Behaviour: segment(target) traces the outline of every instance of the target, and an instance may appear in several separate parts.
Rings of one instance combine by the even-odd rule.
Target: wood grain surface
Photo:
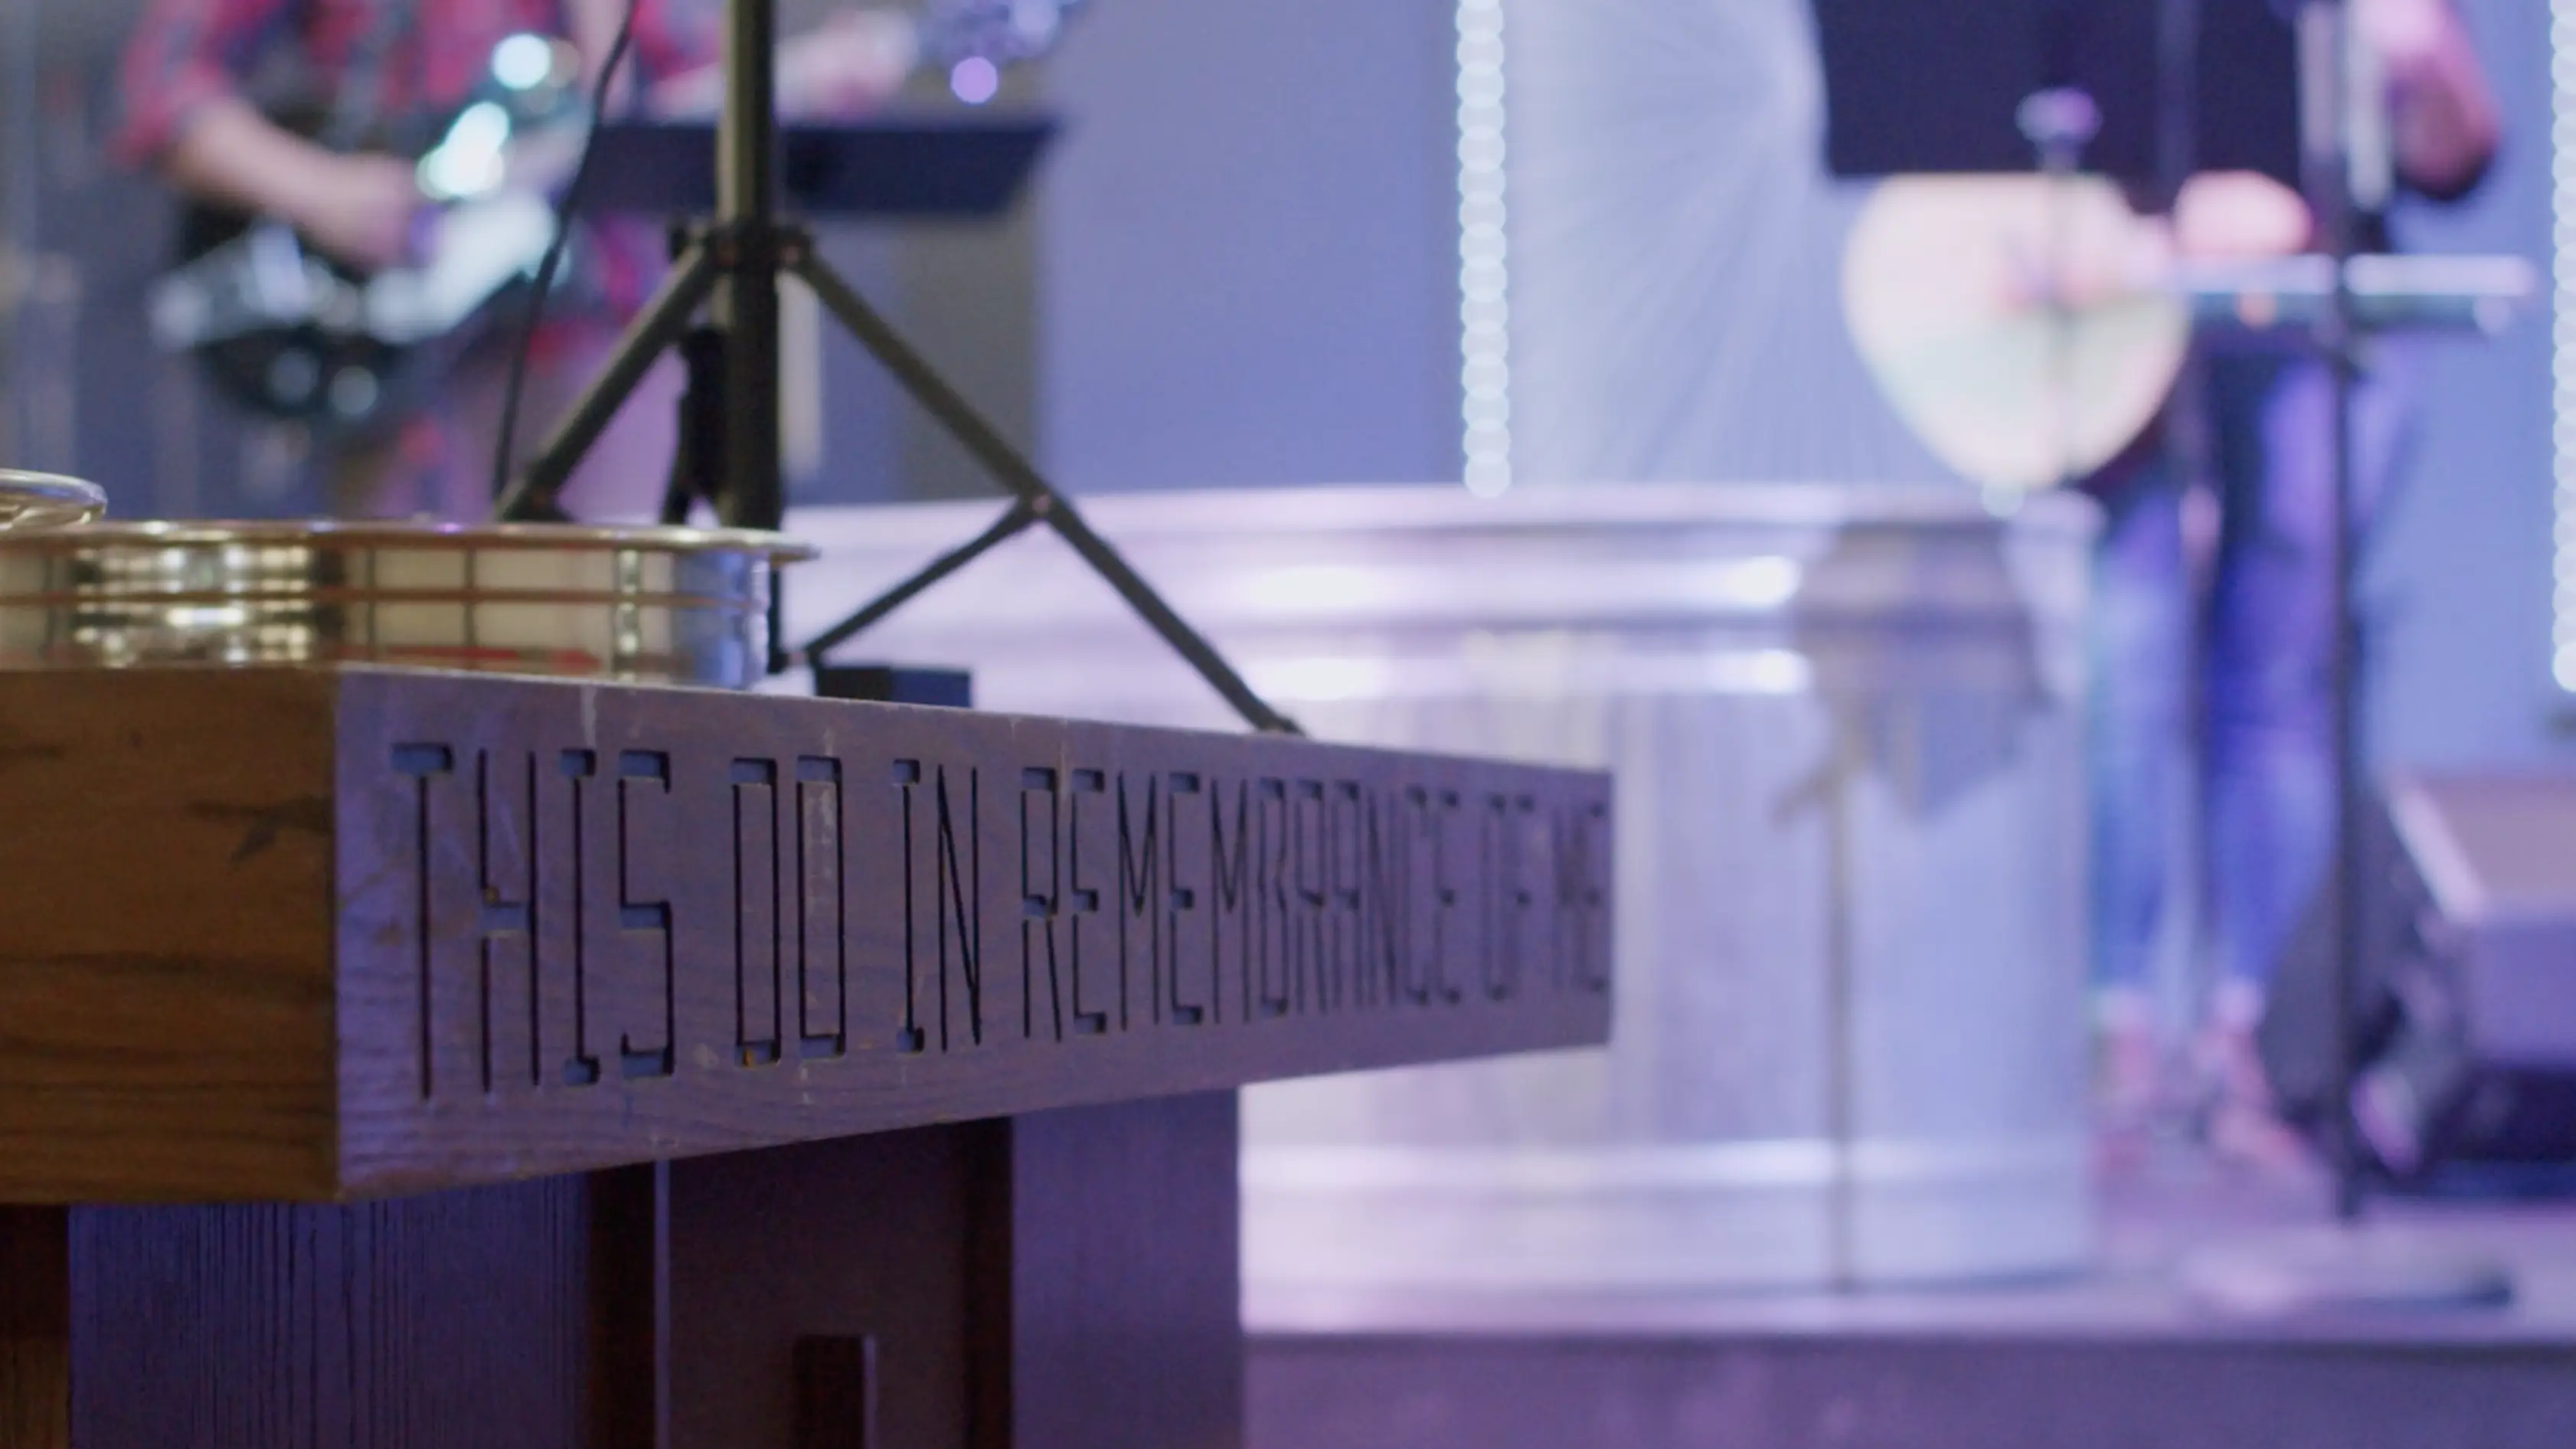
[[[0,673],[0,944],[0,1202],[330,1196],[336,1191],[333,958],[333,681],[324,675],[174,670],[99,677]]]
[[[65,825],[1,845],[0,1201],[334,1197],[410,1192],[1371,1067],[1601,1042],[1609,1021],[1609,789],[1602,775],[1328,746],[837,701],[381,671],[161,671],[0,677],[0,810]]]
[[[71,1442],[79,1449],[277,1449],[314,1444],[369,1449],[557,1449],[614,1442],[583,1431],[590,1330],[584,1292],[589,1250],[585,1179],[563,1178],[356,1204],[253,1204],[89,1207],[71,1209]]]

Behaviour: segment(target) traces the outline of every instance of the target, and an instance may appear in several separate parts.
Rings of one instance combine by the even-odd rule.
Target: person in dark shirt
[[[2182,797],[2186,704],[2198,699],[2200,753],[2199,851],[2223,971],[2197,1051],[2215,1093],[2210,1138],[2223,1153],[2269,1163],[2296,1156],[2297,1144],[2273,1117],[2252,1041],[2269,977],[2293,927],[2326,877],[2336,806],[2331,740],[2331,549],[2334,514],[2330,375],[2312,354],[2279,350],[2210,354],[2182,414],[2195,419],[2216,508],[2197,515],[2172,451],[2125,460],[2091,482],[2107,513],[2097,558],[2093,623],[2094,956],[2102,1006],[2106,1085],[2117,1120],[2140,1121],[2155,1097],[2162,1059],[2144,986],[2165,900],[2172,805]],[[2448,0],[2346,0],[2351,24],[2381,60],[2395,172],[2404,190],[2438,201],[2465,196],[2485,173],[2498,146],[2498,111],[2469,37]],[[2182,189],[2171,218],[2174,250],[2194,258],[2267,257],[2314,247],[2315,221],[2299,195],[2260,175],[2229,173],[2198,176]],[[2379,339],[2368,352],[2356,404],[2356,485],[2365,531],[2400,460],[2412,418],[2409,356],[2399,339]],[[2195,620],[2189,578],[2199,557],[2210,567],[2206,615]],[[2197,692],[2185,680],[2197,636],[2204,673]],[[2373,216],[2364,233],[2385,235]]]

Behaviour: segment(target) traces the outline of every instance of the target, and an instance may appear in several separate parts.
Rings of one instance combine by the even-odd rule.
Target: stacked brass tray
[[[107,522],[100,490],[76,480],[0,471],[0,668],[112,667],[173,663],[248,665],[361,663],[738,688],[761,679],[769,664],[771,584],[776,567],[811,554],[774,533],[651,526],[465,525],[428,522]]]

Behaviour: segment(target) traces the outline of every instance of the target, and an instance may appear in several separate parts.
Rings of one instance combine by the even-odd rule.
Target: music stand
[[[681,454],[664,520],[702,498],[728,526],[776,531],[785,516],[779,421],[779,277],[788,272],[800,278],[849,333],[1015,498],[996,524],[791,655],[776,644],[777,598],[772,594],[772,673],[798,660],[817,663],[830,649],[1008,537],[1042,522],[1052,529],[1256,730],[1299,734],[1295,723],[1273,708],[1084,521],[1068,499],[820,257],[806,228],[782,217],[775,64],[776,0],[727,0],[723,43],[724,101],[713,135],[716,205],[711,219],[683,230],[670,273],[625,331],[609,360],[528,466],[495,503],[501,521],[569,521],[559,498],[578,464],[662,353],[678,347],[688,354],[692,376],[714,383],[712,395],[683,403]],[[713,327],[691,326],[701,305],[709,308]]]
[[[2165,193],[2197,169],[2258,170],[2291,186],[2301,185],[2295,54],[2290,28],[2261,0],[1977,0],[1813,0],[1827,101],[1826,162],[1829,174],[1852,179],[1917,174],[1999,174],[2045,169],[2025,104],[2050,92],[2080,92],[2092,102],[2100,123],[2082,147],[2081,170]]]
[[[1050,118],[1019,116],[976,117],[912,116],[843,123],[792,123],[779,127],[779,185],[784,201],[802,215],[884,219],[994,217],[1015,203],[1059,128]],[[715,126],[702,122],[619,121],[602,124],[592,141],[592,170],[582,198],[583,214],[705,215],[716,207]]]

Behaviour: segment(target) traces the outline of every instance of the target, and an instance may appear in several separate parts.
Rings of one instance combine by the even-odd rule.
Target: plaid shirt
[[[388,43],[379,33],[381,0],[152,0],[126,51],[122,80],[126,111],[118,148],[131,162],[148,162],[174,141],[208,100],[239,94],[258,69],[286,50],[331,103],[361,78],[353,73],[370,49],[378,51],[372,121],[387,122],[434,117],[459,105],[484,74],[494,46],[513,33],[568,34],[565,0],[395,0],[411,10]],[[716,53],[719,0],[642,0],[631,61],[637,77],[647,85],[713,61]]]
[[[569,34],[568,0],[152,0],[125,52],[122,79],[124,114],[115,149],[129,164],[148,165],[176,141],[208,103],[245,94],[255,78],[283,61],[326,107],[337,107],[355,86],[372,86],[370,114],[355,119],[376,126],[432,125],[462,102],[485,76],[493,48],[510,34],[529,32],[558,36]],[[710,63],[717,54],[722,0],[638,0],[630,77],[646,86]],[[612,226],[590,248],[595,291],[617,311],[635,306],[659,267],[660,243],[652,227]],[[380,6],[404,4],[409,12],[390,35],[383,32]],[[357,72],[372,60],[373,75]]]

